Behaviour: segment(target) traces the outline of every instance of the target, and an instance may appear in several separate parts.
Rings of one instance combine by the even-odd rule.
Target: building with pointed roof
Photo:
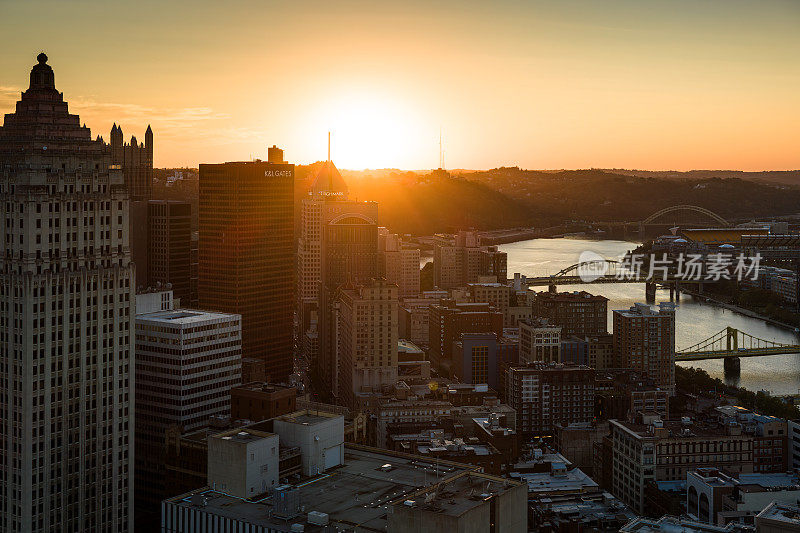
[[[5,222],[0,230],[0,316],[2,349],[0,353],[0,449],[0,531],[32,533],[50,531],[132,531],[133,445],[131,438],[133,402],[131,349],[135,275],[129,247],[129,201],[122,169],[115,162],[111,147],[80,123],[55,85],[54,73],[43,52],[30,72],[30,87],[23,93],[14,113],[6,114],[0,133],[0,216]]]
[[[348,188],[339,171],[329,157],[319,169],[312,186],[302,203],[300,233],[298,241],[297,276],[297,304],[302,336],[316,323],[318,328],[318,354],[304,353],[306,359],[318,355],[317,360],[309,361],[319,391],[329,391],[335,398],[338,390],[338,366],[333,339],[335,320],[331,315],[337,289],[346,282],[367,282],[378,275],[378,207],[376,202],[359,202],[348,199]]]

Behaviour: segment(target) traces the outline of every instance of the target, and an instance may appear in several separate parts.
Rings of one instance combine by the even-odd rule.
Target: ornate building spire
[[[47,64],[48,56],[43,52],[37,56],[38,64],[33,67],[30,74],[30,85],[29,90],[55,90],[54,75],[53,69]]]

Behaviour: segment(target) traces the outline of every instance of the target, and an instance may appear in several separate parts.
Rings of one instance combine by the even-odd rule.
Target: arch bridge
[[[698,206],[685,204],[668,207],[660,210],[652,214],[644,220],[640,222],[640,226],[645,226],[653,223],[658,219],[670,213],[685,212],[689,212],[698,213],[718,223],[724,227],[730,227],[731,223],[719,215],[705,208]]]

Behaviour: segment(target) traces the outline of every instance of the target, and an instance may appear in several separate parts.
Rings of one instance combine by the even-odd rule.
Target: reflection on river
[[[501,245],[500,249],[507,252],[509,277],[518,272],[528,276],[542,276],[549,275],[578,262],[581,251],[591,250],[609,259],[616,258],[636,247],[636,243],[621,241],[598,241],[575,239],[536,239]],[[676,315],[677,349],[689,346],[707,338],[729,326],[764,339],[787,343],[797,343],[798,337],[794,332],[766,324],[760,320],[745,316],[701,302],[691,296],[683,295],[678,303]],[[732,377],[727,382],[740,385],[754,391],[767,390],[774,394],[797,394],[800,388],[800,354],[761,357],[741,358],[741,379],[734,381]],[[598,284],[578,286],[559,286],[559,290],[586,290],[609,297],[609,330],[611,330],[611,310],[628,308],[636,302],[644,302],[644,284]],[[692,363],[716,377],[723,377],[723,360],[711,360]],[[658,291],[657,301],[669,301],[669,291]]]

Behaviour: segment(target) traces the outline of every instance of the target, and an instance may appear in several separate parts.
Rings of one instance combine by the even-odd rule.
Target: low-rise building
[[[278,417],[273,420],[273,431],[280,436],[280,441],[286,446],[300,448],[302,456],[302,469],[301,473],[305,476],[317,475],[343,463],[344,459],[344,416],[320,411],[306,410]]]
[[[526,486],[521,483],[477,472],[476,467],[443,460],[435,462],[414,455],[387,452],[356,445],[346,445],[343,462],[334,475],[315,476],[295,484],[275,486],[267,497],[242,498],[208,486],[165,500],[162,504],[162,533],[177,533],[245,531],[257,533],[280,533],[350,529],[356,524],[361,531],[448,533],[454,531],[490,531],[493,523],[496,531],[523,533],[527,532]]]
[[[771,416],[758,414],[739,406],[727,405],[715,407],[722,423],[737,423],[742,426],[744,433],[753,436],[754,444],[754,472],[770,472],[781,473],[785,472],[791,463],[789,456],[789,448],[788,425],[786,420]]]
[[[755,519],[755,524],[757,533],[797,533],[800,529],[800,506],[775,503],[771,503],[758,514]]]
[[[577,494],[549,495],[540,498],[535,495],[529,495],[529,526],[535,531],[542,533],[584,532],[601,533],[616,533],[627,523],[636,518],[636,514],[615,497],[607,492],[595,491]]]
[[[414,343],[424,346],[429,346],[429,319],[430,315],[429,308],[431,305],[440,304],[442,300],[448,298],[448,291],[424,291],[418,298],[405,298],[401,299],[399,307],[399,337],[409,340]]]
[[[397,359],[398,363],[398,380],[413,379],[429,379],[431,375],[430,362],[421,348],[409,340],[398,339],[398,355]]]
[[[657,414],[662,420],[669,419],[669,392],[658,387],[645,372],[632,369],[608,369],[596,372],[596,395],[597,399],[595,413],[598,419],[612,419],[633,420],[637,415],[646,414]]]
[[[500,372],[504,366],[518,362],[518,344],[490,332],[486,333],[463,333],[461,338],[453,343],[452,370],[454,376],[463,383],[476,384],[487,384],[496,391],[500,385]]]
[[[520,321],[518,325],[519,329],[519,361],[524,362],[541,362],[548,363],[553,362],[558,363],[563,362],[561,355],[561,327],[548,322],[547,319],[533,318],[532,319]]]
[[[289,386],[255,382],[231,389],[231,410],[230,415],[233,420],[249,420],[254,422],[265,420],[296,411],[297,388]]]
[[[212,488],[239,498],[249,498],[266,493],[279,484],[279,437],[275,434],[247,428],[230,430],[210,436],[208,440],[208,476],[209,484]]]
[[[549,497],[553,495],[576,494],[598,490],[598,484],[579,468],[569,468],[566,463],[551,462],[549,471],[541,472],[511,472],[510,477],[521,481],[527,484],[529,494],[539,498]]]
[[[387,425],[398,422],[426,422],[435,421],[441,418],[448,417],[452,408],[452,404],[446,401],[434,400],[426,401],[398,401],[388,402],[380,406],[376,414],[376,442],[379,447],[389,448]]]
[[[688,421],[664,421],[653,416],[646,424],[610,420],[611,431],[609,436],[612,453],[612,492],[639,513],[644,514],[644,489],[649,482],[685,479],[687,471],[701,467],[714,467],[740,473],[751,473],[753,469],[753,437],[743,434],[740,426],[703,423],[692,423]]]
[[[717,526],[682,518],[667,515],[657,519],[645,518],[641,517],[632,520],[621,528],[619,532],[643,533],[748,533],[756,531],[751,527],[738,524],[729,524],[725,526]]]
[[[590,475],[594,475],[595,460],[594,455],[594,446],[610,433],[609,423],[605,421],[592,421],[556,426],[554,446],[557,450],[574,464]]]
[[[703,522],[719,524],[728,521],[727,517],[740,521],[746,518],[750,520],[771,502],[777,502],[781,504],[795,504],[800,496],[800,479],[796,473],[760,473],[729,475],[715,468],[700,468],[687,474],[687,485],[686,506],[687,514],[692,518]]]
[[[433,305],[429,307],[429,335],[430,355],[433,362],[437,365],[443,367],[449,366],[452,353],[453,342],[459,340],[464,333],[475,333],[494,332],[499,338],[503,332],[503,314],[486,303],[455,303],[443,301],[441,305]]]

